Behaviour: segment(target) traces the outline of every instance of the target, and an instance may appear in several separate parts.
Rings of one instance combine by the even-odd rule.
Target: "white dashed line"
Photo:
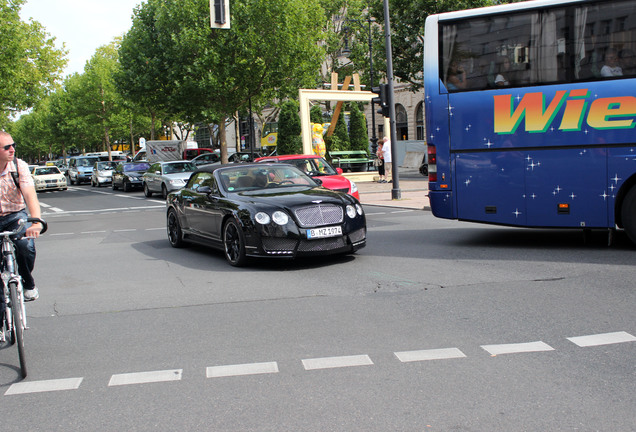
[[[178,381],[182,379],[182,369],[177,369],[173,370],[153,371],[147,372],[129,373],[112,375],[110,380],[108,386],[115,386],[137,384],[153,383],[157,382]]]
[[[535,352],[548,351],[552,351],[555,349],[541,341],[534,342],[510,344],[488,345],[482,345],[481,347],[492,355],[509,354],[520,353]]]
[[[33,393],[50,392],[54,391],[73,390],[78,389],[84,378],[70,378],[66,379],[59,379],[16,383],[11,385],[4,395],[11,395]]]
[[[368,355],[355,355],[353,356],[327,357],[323,358],[306,359],[301,361],[305,369],[306,370],[326,369],[359,366],[374,365]]]
[[[631,342],[636,341],[636,337],[626,332],[618,332],[608,333],[566,338],[580,347],[586,347],[604,345]]]
[[[460,358],[465,358],[466,356],[463,352],[456,348],[447,348],[443,349],[435,349],[414,351],[394,352],[395,356],[402,362],[411,362],[433,360],[438,360]]]
[[[262,374],[270,374],[279,372],[277,362],[268,362],[264,363],[257,363],[234,365],[215,366],[206,368],[206,378],[212,378],[238,376]]]

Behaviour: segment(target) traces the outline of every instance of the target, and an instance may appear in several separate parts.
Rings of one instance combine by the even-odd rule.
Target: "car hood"
[[[55,179],[60,179],[65,178],[63,174],[59,173],[60,174],[52,174],[36,175],[32,177],[35,179],[45,180],[50,179],[48,180]]]
[[[321,180],[322,184],[325,188],[332,189],[342,190],[346,189],[348,191],[350,188],[350,181],[343,176],[339,175],[326,175],[324,176],[313,176],[313,178]]]
[[[180,179],[186,181],[189,179],[192,174],[192,172],[182,172],[184,173],[165,174],[163,177],[170,180],[176,179]]]
[[[145,171],[128,171],[123,173],[124,175],[133,176],[141,176],[143,175]]]
[[[310,205],[320,203],[331,203],[339,205],[353,204],[356,201],[349,195],[331,190],[323,187],[315,188],[293,187],[268,190],[248,191],[237,193],[241,198],[255,204],[266,206],[274,206],[288,208],[294,208],[305,205]]]

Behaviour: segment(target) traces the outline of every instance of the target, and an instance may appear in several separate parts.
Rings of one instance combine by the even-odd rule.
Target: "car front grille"
[[[263,247],[266,253],[273,255],[281,255],[294,253],[293,252],[296,245],[297,241],[293,239],[271,237],[273,238],[263,238],[262,241]]]
[[[348,188],[344,188],[334,189],[335,191],[347,193],[349,192],[349,188],[347,187]]]
[[[338,237],[321,239],[301,241],[298,248],[298,252],[317,252],[333,250],[342,248],[346,246],[346,240],[344,236],[342,237]]]
[[[366,230],[365,228],[361,228],[349,234],[349,237],[352,244],[355,244],[366,240]]]
[[[300,208],[295,211],[295,214],[301,226],[306,227],[314,227],[333,224],[337,224],[343,222],[343,210],[341,206],[330,204],[317,204],[310,206]]]

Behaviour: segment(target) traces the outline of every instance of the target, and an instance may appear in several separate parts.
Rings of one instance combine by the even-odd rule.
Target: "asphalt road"
[[[521,431],[632,431],[636,422],[636,338],[634,268],[636,252],[620,232],[613,247],[607,247],[604,233],[594,233],[585,243],[581,232],[513,229],[435,219],[430,212],[367,206],[368,246],[352,257],[296,261],[260,261],[245,269],[231,268],[219,252],[200,247],[174,250],[166,240],[163,202],[144,198],[141,192],[125,193],[83,186],[39,195],[51,230],[39,240],[36,279],[42,297],[27,306],[30,329],[26,332],[29,375],[24,381],[19,378],[17,351],[12,347],[0,347],[0,396],[4,431],[134,430],[139,431]]]

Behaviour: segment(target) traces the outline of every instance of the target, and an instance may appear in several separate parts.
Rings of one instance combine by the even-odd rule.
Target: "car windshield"
[[[137,163],[129,163],[124,165],[123,168],[124,172],[137,171],[145,171],[149,168],[149,164],[147,163],[143,163],[139,162]]]
[[[185,173],[192,172],[197,168],[194,164],[190,162],[178,162],[176,163],[164,164],[164,174]]]
[[[34,171],[34,175],[43,175],[60,174],[60,171],[57,167],[53,166],[49,166],[51,167],[37,168]]]
[[[253,191],[257,190],[304,186],[305,187],[314,187],[318,185],[309,177],[296,168],[291,166],[270,166],[266,167],[253,167],[218,170],[220,182],[225,190],[232,192]]]
[[[78,159],[78,166],[87,167],[91,167],[95,164],[94,163],[98,161],[98,158],[94,158],[90,157],[92,158],[84,158]]]
[[[305,158],[301,159],[293,159],[280,161],[283,163],[288,163],[295,166],[302,171],[307,174],[311,176],[334,175],[339,174],[331,166],[327,161],[322,158]]]
[[[116,165],[116,163],[114,162],[98,162],[96,165],[96,169],[99,170],[111,170],[115,169]]]

